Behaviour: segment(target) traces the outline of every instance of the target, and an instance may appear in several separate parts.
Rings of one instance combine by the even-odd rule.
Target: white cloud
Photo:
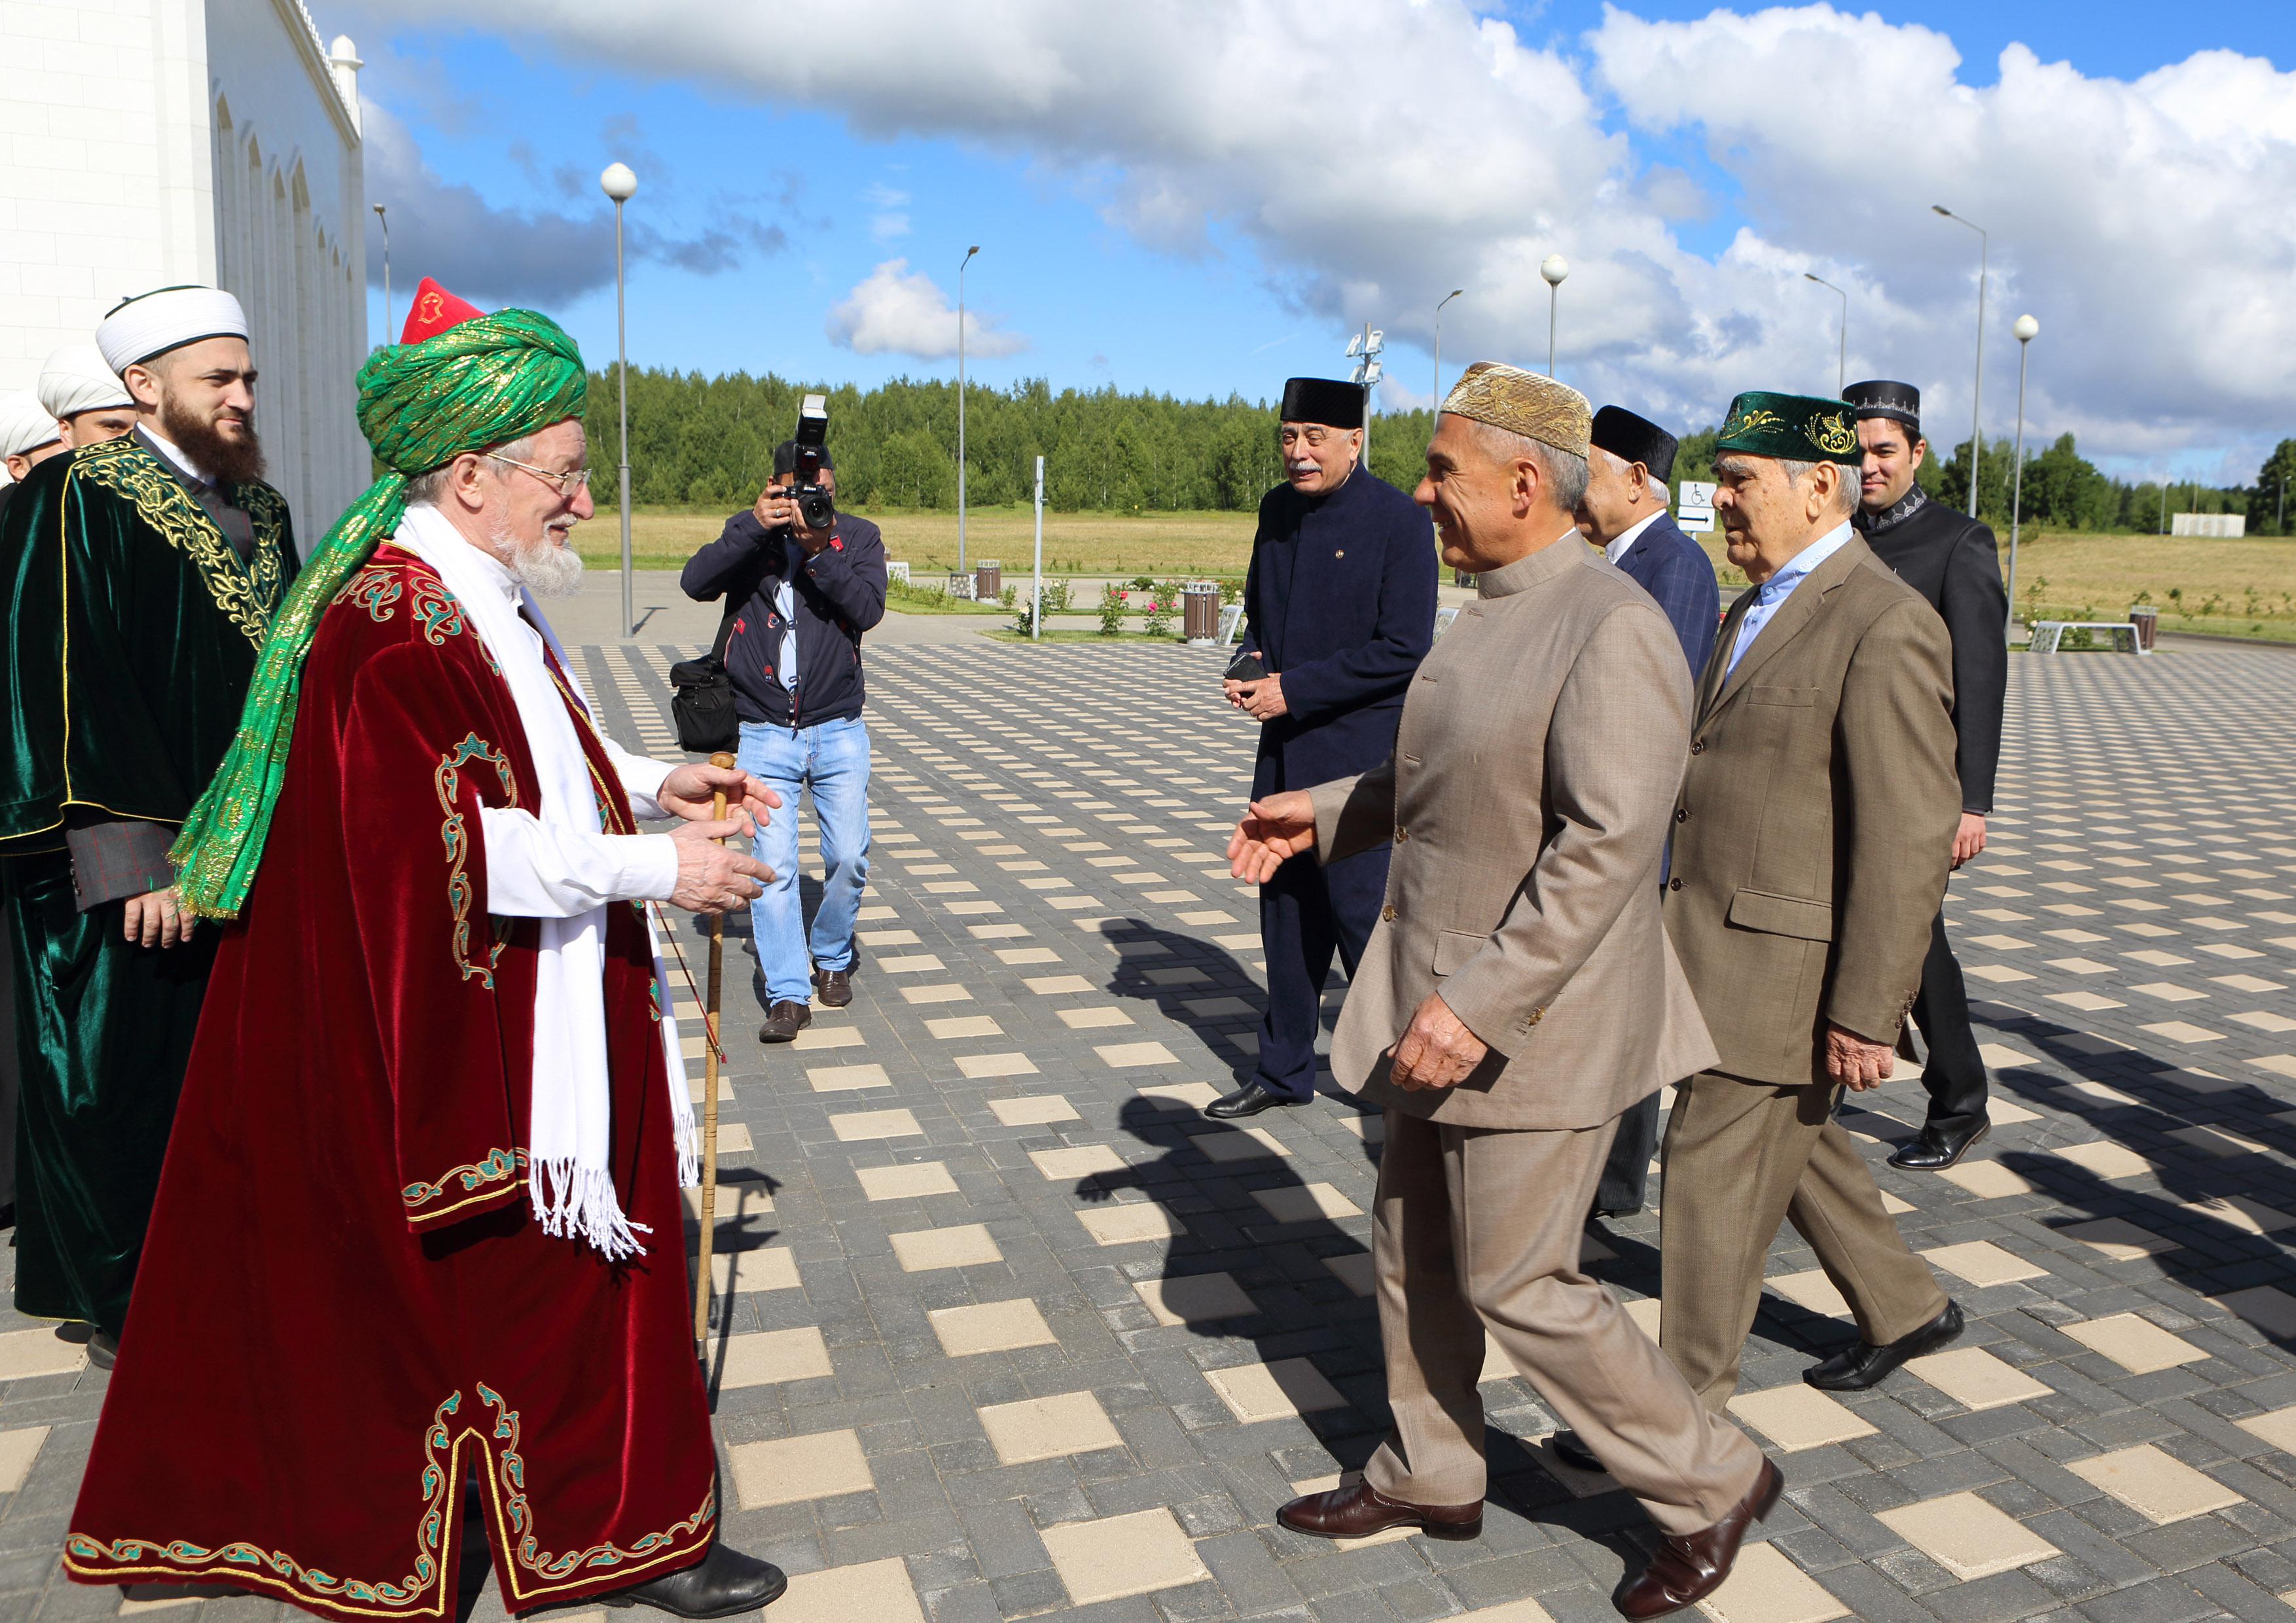
[[[570,0],[407,0],[406,10],[546,37],[582,59],[840,114],[863,136],[954,138],[1029,157],[1099,192],[1107,218],[1144,243],[1180,254],[1213,254],[1220,233],[1248,241],[1280,293],[1334,332],[1373,319],[1397,342],[1428,342],[1433,302],[1454,285],[1470,289],[1445,315],[1446,355],[1544,362],[1548,298],[1536,265],[1557,250],[1574,264],[1561,294],[1562,373],[1591,392],[1684,425],[1714,422],[1737,388],[1831,386],[1838,306],[1801,277],[1811,267],[1849,289],[1852,375],[1904,375],[1923,387],[1939,424],[1967,416],[1974,265],[1969,233],[1928,212],[1939,201],[1992,227],[1995,281],[1988,351],[1988,427],[2005,432],[2016,351],[2007,322],[2024,307],[2039,316],[2031,402],[2037,420],[2135,459],[2232,440],[2296,407],[2284,357],[2296,335],[2296,77],[2227,52],[2205,53],[2131,82],[2091,78],[2012,46],[1995,87],[1964,86],[1951,40],[1933,29],[1814,5],[1652,23],[1613,7],[1583,42],[1587,59],[1532,48],[1470,0],[1372,0],[1332,11],[1295,0],[1185,0],[1114,11],[1055,0],[854,0],[835,27],[791,35],[770,25],[764,0],[665,9]],[[1685,250],[1672,226],[1712,208],[1690,175],[1642,166],[1613,112],[1634,132],[1702,134],[1749,225],[1711,258]]]
[[[824,328],[832,341],[863,355],[898,353],[929,361],[953,357],[957,351],[958,312],[927,273],[908,271],[906,258],[882,261],[830,312]],[[964,341],[967,354],[989,357],[1012,355],[1028,348],[1029,340],[969,307],[964,313]]]

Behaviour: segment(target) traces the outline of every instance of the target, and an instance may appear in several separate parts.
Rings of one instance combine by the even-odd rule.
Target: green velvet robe
[[[217,767],[233,735],[268,624],[298,567],[284,498],[258,482],[232,488],[230,501],[250,516],[257,545],[244,563],[207,512],[154,450],[134,435],[52,459],[34,469],[0,518],[0,585],[9,610],[0,674],[8,733],[0,742],[0,860],[4,860],[21,1084],[16,1152],[18,1213],[16,1307],[25,1314],[121,1328],[217,934],[205,925],[187,946],[148,949],[123,941],[121,900],[78,909],[64,835],[67,820],[130,819],[179,824]]]

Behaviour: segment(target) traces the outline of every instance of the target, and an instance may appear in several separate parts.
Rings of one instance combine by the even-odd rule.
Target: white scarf
[[[578,1234],[611,1259],[645,1252],[636,1235],[650,1227],[631,1223],[619,1208],[609,1164],[611,1118],[603,990],[605,906],[568,918],[541,917],[533,1025],[528,1181],[534,1211],[547,1235]],[[394,539],[434,569],[492,656],[512,697],[542,793],[539,807],[529,807],[545,824],[594,835],[603,832],[588,763],[566,704],[535,641],[537,630],[586,710],[589,703],[539,609],[521,586],[509,596],[502,570],[432,507],[408,508]],[[680,1046],[649,907],[646,917],[682,1184],[696,1184],[698,1144]],[[530,627],[519,615],[521,601],[533,619]]]

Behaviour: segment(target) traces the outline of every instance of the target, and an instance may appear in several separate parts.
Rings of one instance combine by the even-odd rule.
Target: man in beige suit
[[[1879,1085],[1917,991],[1960,816],[1949,636],[1931,604],[1878,560],[1849,527],[1860,487],[1857,426],[1838,401],[1749,393],[1735,400],[1717,446],[1715,504],[1731,559],[1754,586],[1732,606],[1703,675],[1677,819],[1664,918],[1720,1056],[1677,1092],[1663,1151],[1661,1346],[1707,1404],[1720,1412],[1737,1386],[1742,1349],[1759,1304],[1765,1256],[1782,1219],[1790,1219],[1854,1311],[1861,1340],[1804,1373],[1813,1387],[1858,1390],[1960,1334],[1962,1314],[1904,1243],[1862,1157],[1833,1114],[1842,1092]]]
[[[1486,1330],[1647,1510],[1660,1534],[1657,1555],[1615,1598],[1626,1617],[1654,1617],[1695,1602],[1726,1577],[1743,1533],[1775,1503],[1781,1477],[1738,1430],[1711,1415],[1605,1289],[1579,1270],[1581,1229],[1620,1112],[1716,1057],[1660,920],[1659,863],[1687,742],[1691,691],[1676,635],[1654,601],[1579,542],[1572,518],[1587,478],[1590,414],[1582,396],[1538,375],[1484,362],[1470,368],[1445,402],[1415,499],[1431,508],[1447,564],[1480,574],[1480,593],[1414,675],[1390,761],[1374,772],[1255,802],[1230,843],[1236,876],[1261,880],[1285,857],[1312,848],[1323,863],[1392,841],[1385,904],[1349,990],[1332,1046],[1334,1080],[1385,1106],[1385,1142],[1374,1210],[1374,1260],[1393,1427],[1358,1481],[1284,1505],[1283,1525],[1317,1537],[1355,1537],[1401,1524],[1454,1539],[1480,1532],[1486,1479],[1479,1376]]]

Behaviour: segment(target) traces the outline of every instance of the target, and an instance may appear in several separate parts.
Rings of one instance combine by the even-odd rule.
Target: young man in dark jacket
[[[775,448],[774,478],[751,510],[730,517],[722,535],[687,561],[680,584],[691,598],[710,602],[733,592],[741,605],[724,652],[740,721],[739,759],[744,770],[773,785],[791,814],[758,827],[753,854],[776,875],[752,906],[753,932],[767,1016],[759,1040],[786,1043],[809,1022],[812,995],[832,1008],[849,1004],[854,922],[867,874],[869,742],[865,724],[861,637],[884,616],[887,574],[882,536],[874,523],[840,512],[827,531],[805,527],[786,479],[795,465],[794,440]],[[797,881],[799,865],[796,809],[801,786],[811,788],[824,873],[820,903],[808,938]],[[821,484],[833,495],[833,466],[824,455]]]

